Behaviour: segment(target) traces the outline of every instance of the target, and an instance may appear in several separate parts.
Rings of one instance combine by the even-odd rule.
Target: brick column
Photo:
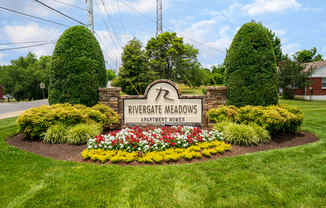
[[[120,95],[121,89],[121,88],[112,87],[110,88],[100,88],[99,91],[99,103],[100,103],[104,104],[108,106],[113,110],[118,113],[119,113],[119,101],[121,97]]]
[[[204,121],[203,126],[208,128],[212,128],[214,124],[215,123],[209,123],[207,115],[206,115],[209,110],[213,108],[217,108],[222,105],[225,105],[226,103],[227,87],[221,86],[208,86],[207,89],[204,101]]]
[[[120,124],[121,122],[121,115],[122,113],[119,107],[119,105],[121,98],[120,94],[121,90],[121,88],[113,87],[109,88],[100,88],[99,91],[99,103],[109,106],[110,108],[120,115]],[[116,125],[118,126],[113,126],[113,128],[120,128],[121,124]]]

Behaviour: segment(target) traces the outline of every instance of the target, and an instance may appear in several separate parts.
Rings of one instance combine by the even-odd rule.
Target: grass
[[[184,84],[178,84],[178,87],[181,93],[181,94],[188,95],[204,95],[204,91],[206,88],[206,86],[204,86],[196,87],[192,88]]]
[[[220,207],[278,207],[309,208],[326,207],[326,102],[282,101],[282,103],[299,106],[305,113],[304,129],[313,132],[321,138],[321,142],[286,149],[274,150],[229,158],[224,158],[195,164],[163,166],[140,166],[136,167],[112,165],[102,165],[57,161],[26,152],[7,145],[5,138],[16,133],[17,129],[14,118],[10,119],[0,120],[0,208],[23,207],[109,207],[160,207],[164,208],[177,207],[205,207],[209,208]]]

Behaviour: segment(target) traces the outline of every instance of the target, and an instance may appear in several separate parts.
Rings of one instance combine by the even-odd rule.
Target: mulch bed
[[[271,142],[267,144],[262,144],[255,146],[243,147],[245,146],[232,145],[232,151],[225,152],[224,154],[218,154],[209,158],[205,157],[201,159],[194,159],[189,161],[182,159],[176,162],[164,162],[160,164],[177,164],[190,163],[204,161],[223,157],[227,157],[268,150],[277,149],[302,145],[315,142],[320,140],[314,134],[307,132],[301,132],[294,135],[283,135],[273,138]],[[86,145],[79,146],[66,144],[45,144],[39,141],[31,141],[25,140],[23,134],[18,135],[7,139],[8,144],[16,147],[25,151],[34,153],[45,157],[52,158],[58,160],[63,160],[79,162],[83,162],[96,163],[91,161],[84,161],[81,156],[81,152],[86,148]],[[123,165],[145,165],[137,162],[133,162],[128,164],[124,163],[117,163]],[[108,161],[107,164],[111,164]]]

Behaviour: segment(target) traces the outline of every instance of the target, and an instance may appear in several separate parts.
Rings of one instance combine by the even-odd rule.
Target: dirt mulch
[[[270,143],[266,144],[262,144],[255,146],[243,147],[245,146],[232,145],[232,151],[225,152],[224,154],[219,154],[215,155],[210,158],[204,157],[201,159],[194,159],[191,161],[189,161],[182,159],[177,162],[164,162],[161,164],[178,164],[198,162],[208,160],[224,157],[228,157],[238,155],[274,149],[277,149],[302,145],[315,142],[320,140],[314,134],[306,132],[301,132],[294,135],[285,135],[274,137]],[[45,157],[52,158],[58,160],[63,160],[79,162],[92,162],[90,161],[84,161],[81,156],[81,152],[86,148],[86,145],[79,146],[66,144],[45,144],[39,141],[31,141],[25,140],[23,135],[20,134],[18,135],[7,139],[8,144],[16,147],[25,151],[34,153]],[[135,162],[127,164],[130,165],[145,165]],[[124,163],[119,163],[122,165],[127,165]],[[110,162],[106,163],[110,165]]]

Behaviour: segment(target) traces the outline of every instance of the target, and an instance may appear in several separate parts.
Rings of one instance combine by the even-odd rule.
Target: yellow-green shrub
[[[265,107],[261,106],[246,106],[238,108],[233,106],[224,106],[217,109],[213,109],[209,110],[208,115],[209,120],[217,122],[230,121],[240,124],[247,124],[254,123],[268,130],[272,135],[283,133],[295,133],[299,129],[302,124],[304,117],[303,113],[297,108],[287,106],[279,105],[277,106],[269,106]],[[219,128],[219,126],[216,127]]]
[[[76,125],[82,123],[90,123],[95,122],[103,125],[116,122],[116,117],[119,115],[113,113],[113,119],[109,118],[98,110],[87,107],[82,105],[60,104],[57,104],[49,106],[43,106],[27,110],[22,114],[18,117],[17,122],[19,128],[19,132],[23,133],[27,139],[38,139],[42,138],[44,134],[50,126],[60,123],[65,125],[70,126]]]
[[[242,124],[238,124],[230,122],[226,123],[224,121],[223,126],[219,126],[222,130],[224,140],[232,144],[243,145],[255,145],[268,142],[271,139],[269,134],[267,133],[269,132],[256,124],[248,124],[250,125]]]
[[[98,104],[92,107],[92,109],[93,109],[100,112],[105,115],[107,119],[106,120],[104,124],[104,127],[112,128],[111,127],[113,124],[117,124],[119,121],[119,115],[109,107],[103,104]]]
[[[222,106],[220,107],[215,109],[215,108],[209,110],[207,114],[209,118],[209,120],[217,122],[228,121],[234,121],[238,119],[238,113],[239,109],[237,107],[233,106]]]
[[[67,126],[61,123],[53,125],[49,128],[48,129],[44,135],[43,141],[46,143],[55,144],[61,144],[66,143],[67,127]]]
[[[97,136],[101,133],[102,129],[102,126],[99,124],[94,123],[88,124],[80,123],[82,124],[78,124],[68,129],[66,136],[66,142],[70,144],[86,144],[88,140]]]

